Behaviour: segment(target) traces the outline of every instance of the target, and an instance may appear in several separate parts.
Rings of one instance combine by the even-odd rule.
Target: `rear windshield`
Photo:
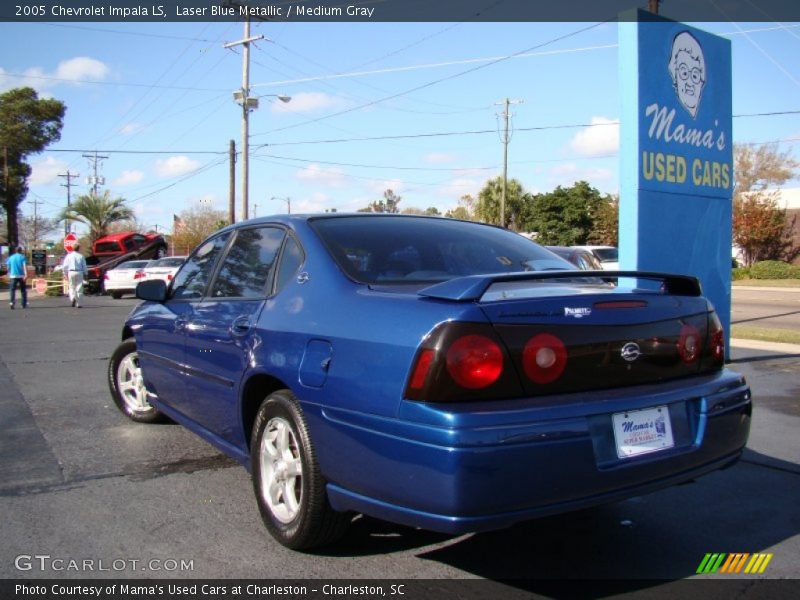
[[[444,281],[452,278],[478,274],[571,269],[571,265],[533,242],[513,232],[485,225],[439,218],[349,216],[315,219],[310,222],[338,264],[349,277],[361,283],[403,283]]]
[[[185,257],[168,257],[153,261],[148,264],[148,267],[178,267],[182,265],[185,260]]]
[[[618,248],[599,248],[598,249],[594,249],[594,253],[598,256],[601,261],[606,262],[613,262],[618,260]]]
[[[121,263],[114,269],[140,269],[148,266],[150,261],[129,261]]]

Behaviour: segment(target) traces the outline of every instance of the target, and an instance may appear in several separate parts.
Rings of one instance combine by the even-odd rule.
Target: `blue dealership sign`
[[[620,266],[624,269],[651,270],[693,275],[700,278],[705,294],[714,303],[728,335],[730,322],[730,305],[733,163],[730,41],[678,22],[668,20],[644,11],[637,11],[636,18],[620,22],[620,74],[622,103],[621,132]]]

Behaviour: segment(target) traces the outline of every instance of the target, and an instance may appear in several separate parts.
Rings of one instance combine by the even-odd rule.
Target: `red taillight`
[[[447,352],[446,359],[447,371],[458,385],[468,389],[481,389],[493,384],[501,376],[504,361],[503,352],[497,343],[485,336],[473,334],[461,337],[452,344]]]
[[[420,354],[413,372],[409,387],[412,390],[418,391],[422,389],[426,381],[430,368],[432,362],[435,356],[435,351],[431,349],[425,349]]]
[[[720,366],[724,364],[725,356],[725,340],[723,327],[716,313],[711,313],[709,319],[709,341],[708,354],[711,358],[713,362]]]
[[[140,279],[145,277],[145,275],[144,271],[137,271],[134,275],[134,280]]]
[[[168,274],[167,276],[167,280],[168,282],[172,280],[173,278],[173,274]]]
[[[565,369],[567,362],[567,351],[563,342],[554,335],[543,333],[535,336],[528,341],[523,350],[523,367],[528,378],[538,384],[546,384],[551,383],[559,378]]]
[[[678,352],[682,361],[687,364],[697,361],[701,354],[702,346],[701,338],[698,329],[691,325],[683,325],[678,342]]]

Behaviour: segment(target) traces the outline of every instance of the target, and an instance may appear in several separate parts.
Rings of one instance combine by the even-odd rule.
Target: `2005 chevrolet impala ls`
[[[266,217],[237,224],[215,233],[195,250],[171,282],[149,281],[139,284],[137,295],[145,301],[130,314],[109,367],[110,389],[120,409],[134,421],[153,422],[168,417],[196,433],[250,469],[260,511],[268,531],[288,548],[307,549],[336,541],[356,513],[441,532],[458,533],[506,527],[523,520],[617,500],[683,482],[737,461],[748,438],[751,412],[750,390],[742,376],[724,368],[724,336],[720,320],[693,277],[654,273],[582,272],[530,240],[496,227],[447,219],[391,215],[334,215]]]

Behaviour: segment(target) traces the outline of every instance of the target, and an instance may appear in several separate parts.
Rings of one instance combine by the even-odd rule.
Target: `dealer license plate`
[[[663,405],[651,408],[617,413],[612,415],[613,427],[618,458],[627,458],[668,449],[674,446],[674,441],[668,407]]]

